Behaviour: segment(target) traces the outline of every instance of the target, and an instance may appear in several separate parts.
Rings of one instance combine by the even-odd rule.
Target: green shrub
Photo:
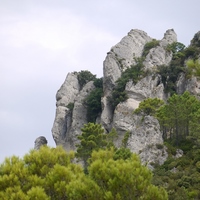
[[[158,69],[158,74],[162,75],[161,76],[161,79],[164,86],[164,90],[166,93],[170,93],[171,95],[175,93],[176,93],[176,82],[179,76],[178,75],[182,72],[184,72],[184,67],[179,66],[181,65],[176,65],[172,63],[168,66],[163,65],[159,66],[158,65],[157,71]]]
[[[160,99],[156,98],[148,98],[146,99],[141,102],[140,101],[139,107],[133,112],[136,114],[142,113],[144,115],[150,115],[154,116],[155,115],[157,110],[164,104],[164,101]]]
[[[137,62],[136,65],[132,65],[131,67],[126,69],[122,74],[120,78],[116,81],[116,85],[113,90],[111,99],[110,100],[111,103],[113,107],[113,111],[117,105],[121,102],[123,102],[127,100],[128,96],[125,90],[126,85],[129,80],[132,80],[135,85],[143,76],[144,74],[143,67],[144,69],[143,60],[141,59],[137,59],[136,62]]]
[[[90,71],[86,70],[83,70],[79,72],[78,75],[78,79],[81,89],[82,89],[84,85],[90,81],[94,81],[96,79],[96,75],[93,75]]]
[[[90,122],[95,122],[97,117],[102,110],[101,103],[101,98],[103,93],[103,89],[101,88],[95,88],[97,89],[93,90],[85,100],[85,102],[87,106],[87,121]]]
[[[122,148],[117,149],[113,157],[114,160],[118,160],[121,159],[125,160],[130,158],[132,154],[132,151],[131,153],[130,149],[122,147]]]
[[[145,44],[144,48],[143,49],[142,57],[146,57],[151,49],[154,48],[159,45],[159,41],[155,39],[153,39],[153,40]]]
[[[199,33],[195,34],[193,39],[191,41],[191,45],[193,46],[200,47],[200,42],[198,34]]]
[[[168,170],[170,170],[176,167],[177,165],[177,161],[171,161],[173,162],[169,163],[168,168]]]
[[[198,59],[198,57],[200,53],[200,48],[199,48],[195,46],[190,46],[186,48],[184,52],[185,54],[185,59],[189,59],[187,58],[194,59]]]
[[[176,155],[176,152],[177,148],[172,145],[168,142],[165,141],[164,144],[167,148],[167,151],[169,155]]]
[[[157,143],[156,146],[158,149],[163,149],[164,147],[164,145],[162,144]]]
[[[91,92],[85,100],[85,104],[87,105],[87,121],[90,122],[95,122],[97,117],[102,110],[101,103],[101,98],[103,94],[103,82],[102,78],[99,78],[94,80],[94,84],[96,88]]]
[[[191,59],[186,62],[188,63],[186,63],[191,73],[192,74],[198,77],[200,77],[200,64],[199,60],[193,60]]]
[[[173,54],[175,54],[184,50],[185,49],[185,45],[179,42],[173,42],[173,43],[168,45],[167,48],[168,51],[172,51]]]
[[[74,107],[74,103],[70,102],[67,106],[67,109],[68,107],[70,111],[72,111]]]
[[[194,142],[188,139],[182,139],[179,144],[179,148],[183,150],[184,152],[185,153],[186,153],[191,150],[194,144],[192,143]]]

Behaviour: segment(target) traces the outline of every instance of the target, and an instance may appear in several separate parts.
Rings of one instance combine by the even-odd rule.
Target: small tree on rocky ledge
[[[87,162],[90,157],[93,150],[97,150],[101,148],[107,147],[106,134],[104,134],[104,130],[100,124],[88,123],[89,124],[85,124],[83,128],[81,129],[82,133],[78,138],[80,140],[80,144],[77,145],[77,150],[76,157],[82,159],[82,160],[84,163],[85,170],[87,167]]]

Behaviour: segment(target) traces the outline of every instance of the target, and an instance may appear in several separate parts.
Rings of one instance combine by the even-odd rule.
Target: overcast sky
[[[0,83],[0,163],[6,157],[13,155],[22,156],[34,147],[34,142],[37,137],[42,136],[46,137],[50,146],[55,146],[51,133],[51,129],[54,121],[56,106],[55,96],[57,91],[65,79],[67,73],[75,71],[88,70],[100,77],[102,76],[103,62],[109,49],[120,41],[131,29],[140,29],[148,33],[149,36],[157,39],[161,39],[167,29],[173,28],[178,36],[178,40],[187,46],[190,42],[196,32],[200,30],[200,0],[194,0],[187,1],[179,0],[108,0],[15,0],[0,0],[0,70],[1,74]]]

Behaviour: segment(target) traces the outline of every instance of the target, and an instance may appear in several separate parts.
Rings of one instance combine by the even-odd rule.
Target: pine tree
[[[68,153],[61,147],[54,148],[50,148],[46,146],[42,146],[39,151],[32,150],[22,158],[14,156],[10,158],[6,158],[4,162],[0,165],[0,199],[5,200],[63,200],[100,200],[119,199],[123,200],[132,199],[159,199],[157,200],[167,199],[167,194],[163,189],[152,185],[151,180],[152,174],[146,167],[141,165],[139,158],[135,154],[126,159],[118,157],[118,159],[114,159],[115,152],[115,148],[111,147],[110,149],[96,151],[92,153],[88,173],[90,174],[85,174],[82,166],[72,162],[74,155],[72,152]]]
[[[193,135],[193,132],[195,132],[195,128],[199,127],[198,123],[199,119],[197,113],[200,108],[200,102],[196,97],[192,95],[187,91],[180,95],[175,94],[168,99],[167,104],[166,104],[159,109],[156,114],[157,119],[158,119],[161,126],[163,132],[164,138],[167,138],[167,132],[171,133],[170,134],[170,139],[175,139],[175,142],[177,146],[178,146],[181,140],[185,140],[189,135]]]
[[[104,199],[112,200],[117,199],[125,200],[148,199],[167,199],[167,193],[163,188],[159,188],[151,184],[152,174],[146,167],[142,165],[137,155],[133,153],[130,158],[125,160],[121,159],[113,160],[115,153],[114,147],[110,150],[105,150],[93,151],[91,158],[91,163],[88,169],[90,178],[95,181],[104,193]]]
[[[80,144],[77,145],[77,150],[76,157],[81,159],[84,163],[85,170],[87,167],[87,162],[90,157],[93,150],[97,150],[101,148],[103,148],[107,146],[106,135],[104,134],[104,130],[100,124],[88,123],[89,124],[85,124],[83,128],[81,129],[82,133],[78,138],[80,140]]]

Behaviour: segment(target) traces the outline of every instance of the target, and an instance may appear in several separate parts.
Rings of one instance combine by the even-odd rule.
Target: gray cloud
[[[5,156],[17,155],[22,156],[34,147],[34,142],[37,137],[43,135],[46,137],[50,146],[55,146],[54,142],[51,135],[51,130],[55,113],[55,95],[65,78],[68,72],[77,71],[87,69],[98,76],[102,76],[103,62],[108,51],[114,45],[133,28],[141,29],[147,32],[150,36],[158,39],[162,38],[165,31],[170,28],[174,28],[178,36],[179,41],[188,45],[193,36],[199,29],[199,24],[198,20],[200,16],[199,9],[200,4],[198,0],[184,1],[179,0],[175,1],[160,1],[156,0],[148,1],[113,0],[109,1],[96,1],[88,0],[84,1],[46,0],[2,0],[0,3],[0,68],[1,72],[0,87],[1,98],[0,99],[0,124],[1,130],[0,163]]]

